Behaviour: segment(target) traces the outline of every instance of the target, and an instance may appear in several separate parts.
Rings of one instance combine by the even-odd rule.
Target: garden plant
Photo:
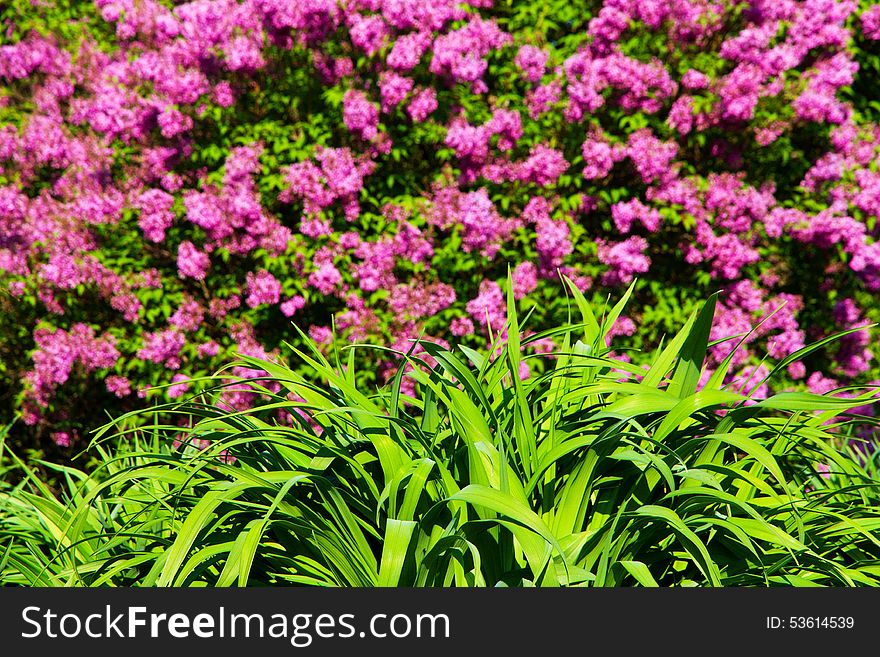
[[[245,357],[240,366],[266,372],[280,390],[261,387],[260,402],[243,412],[222,407],[222,387],[246,385],[252,392],[260,380],[220,375],[206,391],[173,405],[120,418],[100,431],[102,466],[89,476],[67,466],[56,466],[67,484],[60,500],[25,466],[21,484],[0,492],[0,540],[8,545],[0,563],[0,583],[43,585],[215,586],[287,584],[323,586],[833,586],[878,585],[880,578],[880,488],[875,469],[839,444],[853,424],[839,415],[877,396],[876,388],[851,397],[785,392],[757,401],[722,385],[730,357],[701,385],[715,303],[714,296],[650,359],[647,371],[612,356],[605,340],[627,297],[598,318],[573,283],[568,282],[583,321],[522,339],[512,292],[508,296],[506,337],[493,355],[426,342],[418,343],[432,366],[410,352],[404,355],[413,367],[378,390],[364,389],[355,369],[357,345],[326,359],[316,343],[290,356],[314,374],[306,378],[282,363]],[[552,336],[562,344],[543,374],[519,381],[525,343]],[[187,429],[160,423],[169,414],[185,417]],[[822,346],[816,343],[789,357],[788,362]],[[415,397],[405,393],[405,379],[414,381]],[[784,371],[785,359],[770,371]],[[279,424],[279,410],[290,420]]]
[[[561,324],[568,310],[557,289],[561,271],[595,304],[639,279],[630,303],[611,333],[631,336],[634,363],[718,289],[713,341],[761,328],[739,346],[726,372],[727,382],[765,379],[764,354],[779,360],[829,335],[878,320],[880,281],[878,129],[880,6],[854,0],[540,0],[300,0],[9,0],[0,9],[0,422],[9,423],[18,446],[61,459],[72,455],[96,423],[149,402],[182,396],[193,379],[213,372],[238,354],[264,359],[276,353],[294,321],[322,348],[366,340],[403,352],[419,336],[486,351],[491,327],[504,325],[507,268],[513,268],[512,287],[538,332]],[[854,332],[776,373],[772,390],[824,391],[880,379],[868,332]],[[392,379],[400,363],[387,352],[362,352],[360,383],[379,386]],[[708,377],[728,355],[726,342],[710,350]],[[225,401],[246,410],[251,393],[239,389]],[[555,348],[551,341],[530,341],[536,353]]]
[[[880,295],[880,4],[866,0],[10,0],[0,3],[0,584],[41,586],[266,585],[367,586],[873,586],[880,583],[880,506],[877,331]]]

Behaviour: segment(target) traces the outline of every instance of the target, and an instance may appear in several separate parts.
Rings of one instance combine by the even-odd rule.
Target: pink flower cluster
[[[338,201],[342,204],[347,219],[354,220],[360,211],[357,195],[363,186],[365,176],[373,171],[375,164],[369,160],[356,161],[349,149],[330,149],[320,148],[315,155],[318,165],[310,160],[289,166],[286,175],[287,187],[278,197],[283,201],[289,202],[300,198],[304,205],[305,216],[310,220],[316,219],[323,209]]]
[[[30,387],[30,393],[27,400],[25,420],[29,420],[39,413],[39,407],[46,405],[58,386],[64,385],[77,369],[80,374],[88,374],[96,370],[108,369],[114,366],[120,357],[120,353],[116,348],[116,340],[110,335],[96,336],[93,328],[82,323],[77,323],[68,331],[43,327],[36,329],[34,336],[37,347],[33,357],[33,369],[26,373],[25,377]]]

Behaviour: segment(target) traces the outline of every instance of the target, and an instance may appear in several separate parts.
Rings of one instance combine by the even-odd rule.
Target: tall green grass
[[[0,491],[0,583],[42,585],[232,586],[282,584],[328,586],[847,586],[880,584],[880,482],[846,448],[834,446],[842,412],[873,400],[874,389],[846,398],[785,392],[757,402],[722,385],[727,364],[699,388],[715,301],[713,296],[653,357],[647,371],[610,356],[605,337],[629,296],[596,314],[573,285],[568,288],[582,321],[523,339],[512,298],[508,300],[507,336],[495,358],[463,348],[449,350],[427,342],[419,346],[437,362],[430,368],[412,352],[403,356],[415,367],[378,391],[359,388],[352,350],[327,358],[315,347],[291,355],[311,370],[310,378],[281,363],[245,358],[241,364],[264,371],[283,388],[277,394],[263,387],[260,403],[246,412],[228,412],[215,402],[216,389],[177,404],[122,418],[103,429],[95,444],[104,464],[89,477],[71,467],[53,466],[67,489],[59,499],[19,460],[23,481]],[[542,374],[519,380],[523,344],[552,335],[561,346]],[[187,422],[183,440],[210,441],[205,449],[171,447],[180,426],[159,420],[171,413]],[[415,379],[417,393],[411,398],[400,391],[403,375]],[[278,411],[290,411],[293,421],[277,422]],[[774,366],[776,371],[822,342]]]

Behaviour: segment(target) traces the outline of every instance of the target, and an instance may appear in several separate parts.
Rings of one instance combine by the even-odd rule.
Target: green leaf
[[[708,342],[716,305],[718,293],[713,293],[700,310],[683,344],[677,360],[668,392],[673,395],[683,398],[693,395],[696,391],[707,350]]]
[[[638,583],[645,587],[658,587],[658,584],[651,574],[647,565],[640,561],[624,560],[617,562],[626,569],[628,573],[634,577]]]

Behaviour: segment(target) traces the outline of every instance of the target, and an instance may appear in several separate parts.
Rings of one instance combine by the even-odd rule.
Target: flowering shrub
[[[318,342],[371,340],[404,350],[420,335],[483,347],[504,322],[507,270],[533,330],[557,324],[566,311],[557,277],[565,273],[595,302],[638,278],[629,313],[611,334],[631,334],[641,325],[634,347],[651,347],[708,293],[722,290],[711,338],[710,365],[719,364],[753,323],[766,319],[735,351],[730,376],[732,385],[754,385],[764,371],[759,353],[782,359],[814,339],[879,319],[880,112],[870,99],[880,77],[880,14],[872,3],[853,0],[609,0],[576,6],[560,0],[493,4],[491,0],[301,0],[164,0],[12,0],[0,13],[0,394],[5,414],[17,408],[32,431],[68,444],[91,409],[121,410],[150,394],[180,396],[189,379],[215,370],[233,351],[263,359],[284,340],[297,341],[291,320]],[[869,334],[863,330],[792,364],[775,386],[821,391],[880,377]],[[364,371],[381,383],[398,367],[390,356]],[[248,393],[237,391],[226,400],[235,408],[248,405]]]

